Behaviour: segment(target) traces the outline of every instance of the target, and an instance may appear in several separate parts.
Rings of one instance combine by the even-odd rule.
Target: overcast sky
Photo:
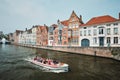
[[[85,24],[89,19],[93,18],[91,17],[106,15],[110,15],[116,18],[118,18],[118,14],[120,11],[120,0],[0,0],[0,31],[4,31],[2,32],[7,33],[14,32],[16,29],[21,30],[25,30],[25,28],[30,28],[34,25],[43,25],[45,24],[49,26],[52,24],[56,23],[58,19],[63,20],[65,20],[69,18],[73,10],[75,11],[78,16],[81,15]]]

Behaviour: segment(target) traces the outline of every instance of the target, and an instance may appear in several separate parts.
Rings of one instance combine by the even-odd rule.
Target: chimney
[[[119,13],[119,20],[120,18],[120,11]]]
[[[27,28],[25,28],[25,31],[27,31]]]
[[[32,28],[36,27],[34,26],[33,24]]]
[[[46,24],[43,25],[46,27]]]
[[[80,20],[82,20],[82,15],[80,15]]]
[[[59,25],[60,20],[58,18],[57,22]]]

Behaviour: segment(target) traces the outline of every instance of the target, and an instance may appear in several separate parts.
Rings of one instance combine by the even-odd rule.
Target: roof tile
[[[70,20],[65,20],[63,21],[60,22],[65,26],[68,26],[69,25],[68,21]]]
[[[82,26],[87,26],[97,24],[105,23],[110,22],[114,22],[118,20],[118,19],[115,18],[108,15],[104,15],[106,16],[102,16],[94,17],[91,19],[85,24],[81,25]]]

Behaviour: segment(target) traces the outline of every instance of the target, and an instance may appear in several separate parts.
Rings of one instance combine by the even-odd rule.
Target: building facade
[[[13,33],[9,33],[8,35],[8,39],[10,42],[14,42],[14,40]]]
[[[13,36],[14,42],[13,42],[16,46],[19,42],[19,34],[23,31],[19,30],[17,30],[13,33]]]
[[[48,44],[48,28],[45,24],[44,26],[37,26],[36,32],[37,30],[36,39],[36,45],[39,46],[47,46]]]
[[[19,33],[19,44],[23,44],[32,45],[36,45],[36,27],[34,25],[32,28],[27,30],[26,28],[26,30]]]
[[[54,40],[54,32],[55,28],[59,27],[55,24],[51,25],[48,29],[48,46],[54,46],[55,45]]]
[[[79,29],[80,25],[82,25],[83,24],[82,17],[81,15],[80,18],[78,17],[74,11],[73,11],[69,19],[67,20],[62,21],[58,20],[57,22],[58,28],[55,29],[54,34],[55,34],[54,38],[56,45],[61,46],[79,46],[79,36],[80,38],[79,33]]]
[[[79,29],[80,25],[84,24],[83,23],[81,14],[79,18],[74,11],[73,11],[69,19],[69,21],[68,25],[69,23],[68,28],[68,42],[70,46],[79,46],[79,36],[80,38],[79,33]]]
[[[108,15],[104,15],[106,16],[101,16],[95,17],[91,19],[85,24],[82,25],[79,30],[80,30],[80,36],[79,40],[80,44],[79,45],[83,47],[90,47],[88,46],[93,47],[111,47],[109,46],[114,47],[120,46],[120,19],[117,19]]]

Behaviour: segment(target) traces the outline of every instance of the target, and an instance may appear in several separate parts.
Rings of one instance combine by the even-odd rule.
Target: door
[[[99,46],[104,46],[104,37],[99,37]]]
[[[81,46],[84,47],[89,47],[89,43],[90,44],[88,39],[83,39],[81,42]]]

